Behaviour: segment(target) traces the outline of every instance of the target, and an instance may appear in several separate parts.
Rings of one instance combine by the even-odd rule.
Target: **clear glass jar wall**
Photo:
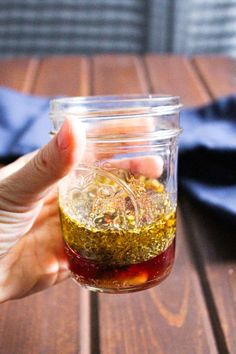
[[[178,97],[149,95],[147,96],[108,96],[56,99],[51,102],[51,116],[54,133],[58,130],[66,116],[70,116],[83,122],[86,129],[87,140],[85,152],[77,167],[59,184],[59,205],[62,229],[69,266],[73,277],[78,283],[94,291],[121,293],[141,290],[157,284],[169,274],[174,261],[176,227],[177,187],[177,138],[180,132],[179,121],[180,104]]]

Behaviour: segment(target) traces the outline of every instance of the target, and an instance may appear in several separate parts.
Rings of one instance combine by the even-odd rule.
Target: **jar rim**
[[[122,95],[83,96],[79,97],[62,97],[51,100],[50,105],[50,118],[52,119],[53,127],[52,135],[57,132],[64,119],[68,116],[78,119],[88,128],[95,124],[108,124],[105,122],[111,121],[113,125],[117,121],[136,119],[136,123],[140,118],[142,123],[144,118],[151,120],[156,119],[159,123],[158,129],[155,129],[155,134],[148,134],[149,136],[144,139],[144,134],[142,134],[142,140],[159,138],[160,139],[168,139],[177,136],[181,131],[179,124],[178,114],[182,106],[179,97],[170,95],[142,94]],[[141,138],[135,134],[129,137],[124,137],[119,133],[119,137],[126,140],[130,138],[133,141]],[[117,140],[118,137],[110,136],[100,136],[104,141]],[[88,141],[99,140],[99,134],[96,136],[88,136]]]
[[[84,101],[85,102],[117,102],[122,101],[122,102],[139,100],[140,101],[149,101],[151,100],[164,103],[171,100],[173,104],[174,103],[179,103],[180,97],[178,96],[166,94],[122,94],[118,95],[114,94],[115,95],[99,95],[81,96],[77,96],[59,97],[51,100],[52,103],[72,103],[76,102],[80,103]]]
[[[134,108],[153,109],[157,114],[160,110],[160,114],[171,113],[179,112],[180,108],[182,107],[179,96],[168,95],[152,94],[123,94],[121,95],[110,95],[88,96],[65,97],[55,98],[50,101],[50,113],[57,112],[66,111],[67,114],[72,114],[79,113],[82,115],[86,116],[86,112],[89,113],[98,111],[103,112],[105,117],[108,110],[109,114],[113,111],[124,108],[125,109]],[[100,115],[99,119],[102,119],[102,115]]]

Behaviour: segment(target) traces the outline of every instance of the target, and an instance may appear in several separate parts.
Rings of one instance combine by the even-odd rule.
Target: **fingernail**
[[[68,120],[65,120],[59,131],[57,135],[57,144],[59,148],[59,149],[64,150],[68,148],[71,142],[70,141],[70,126]]]

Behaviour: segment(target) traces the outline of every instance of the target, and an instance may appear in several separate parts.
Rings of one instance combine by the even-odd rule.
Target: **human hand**
[[[68,173],[79,160],[84,151],[85,141],[85,133],[77,123],[67,119],[58,134],[43,148],[38,152],[22,158],[0,170],[0,303],[9,300],[23,297],[46,288],[67,278],[69,274],[63,249],[63,244],[56,200],[56,183]]]
[[[70,273],[68,269],[64,250],[56,199],[56,185],[58,181],[71,171],[82,158],[85,146],[85,135],[83,130],[77,123],[67,119],[58,134],[52,139],[50,143],[38,152],[21,158],[0,170],[0,303],[9,300],[23,297],[44,289],[67,278]],[[115,166],[123,169],[127,169],[134,173],[143,174],[151,178],[159,177],[163,170],[163,162],[161,157],[151,157],[146,156],[133,159],[124,159],[113,161]],[[86,162],[94,162],[90,155]],[[102,158],[95,153],[96,158]]]

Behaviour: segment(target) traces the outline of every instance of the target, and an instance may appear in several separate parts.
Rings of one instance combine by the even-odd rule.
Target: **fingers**
[[[32,158],[32,159],[16,172],[11,175],[0,182],[0,195],[1,199],[16,205],[26,205],[32,203],[36,203],[44,197],[50,187],[67,174],[80,159],[84,151],[85,145],[85,132],[82,126],[76,120],[66,119],[57,135]],[[17,163],[24,163],[22,161]]]
[[[12,163],[0,169],[0,181],[9,176],[20,169],[21,168],[32,158],[35,156],[38,151],[39,150],[32,152],[25,155],[19,158],[15,161]]]
[[[140,156],[142,157],[132,158],[126,158],[118,160],[114,160],[110,162],[111,166],[114,167],[127,170],[131,172],[134,175],[142,175],[149,178],[158,178],[162,175],[163,171],[163,159],[159,156]]]
[[[162,175],[164,167],[164,163],[161,156],[148,155],[148,151],[152,152],[152,146],[147,140],[142,141],[143,138],[147,138],[148,134],[155,132],[155,121],[152,116],[143,118],[145,117],[141,117],[135,119],[127,117],[121,119],[109,120],[105,120],[96,125],[91,125],[88,130],[87,134],[88,138],[99,138],[100,142],[96,142],[91,146],[89,154],[88,151],[84,156],[84,163],[90,165],[94,164],[97,161],[107,161],[112,170],[115,166],[115,168],[127,170],[136,175],[142,175],[151,178],[158,178]],[[134,154],[135,152],[137,157],[127,158],[124,156],[131,153]],[[122,156],[123,154],[124,158],[115,159],[116,155]],[[141,153],[145,152],[147,156],[137,156]],[[137,109],[136,113],[141,115],[141,111]],[[107,145],[106,139],[111,139]]]
[[[101,120],[98,125],[93,124],[90,126],[87,132],[87,138],[98,138],[99,141],[93,145],[94,151],[93,153],[97,160],[108,159],[121,152],[122,154],[138,151],[147,151],[149,143],[146,142],[147,137],[151,134],[155,132],[155,121],[153,117],[148,117],[137,117],[133,118],[127,117],[122,117],[122,119],[106,120]],[[142,114],[141,110],[137,110],[136,114]],[[110,140],[108,145],[105,141]]]

